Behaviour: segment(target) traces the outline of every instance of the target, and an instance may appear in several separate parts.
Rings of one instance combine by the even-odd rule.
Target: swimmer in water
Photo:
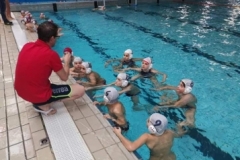
[[[149,131],[149,133],[145,133],[141,135],[138,139],[133,142],[124,137],[121,132],[121,128],[118,128],[114,127],[113,130],[114,132],[120,140],[127,150],[131,152],[136,150],[143,145],[146,144],[150,151],[150,155],[149,160],[176,160],[176,156],[175,155],[171,150],[173,143],[174,138],[178,138],[182,136],[185,132],[178,124],[177,127],[177,131],[175,131],[167,129],[168,121],[166,117],[158,113],[154,113],[147,119],[147,123],[146,124]]]
[[[130,70],[134,70],[139,72],[138,74],[131,78],[131,81],[133,81],[139,78],[149,78],[151,80],[155,87],[159,87],[160,83],[159,85],[156,75],[157,77],[157,74],[159,74],[163,76],[161,84],[162,82],[163,84],[166,80],[167,75],[166,74],[156,70],[152,68],[153,66],[152,61],[150,57],[148,57],[143,59],[141,68],[126,68],[122,70],[118,70],[118,72],[124,72]]]
[[[84,86],[85,87],[92,87],[101,85],[105,85],[106,84],[106,80],[101,77],[98,73],[92,70],[92,65],[88,62],[82,62],[80,68],[81,72],[80,70],[80,77],[85,78],[86,78],[87,82],[82,81],[78,81],[76,82]]]
[[[140,105],[139,99],[140,89],[135,85],[130,82],[130,77],[125,73],[119,73],[115,82],[113,82],[107,85],[99,86],[86,89],[86,90],[97,89],[105,87],[114,85],[120,88],[121,90],[117,92],[120,94],[126,93],[124,94],[129,97],[130,97],[133,103],[133,109],[136,110],[141,110],[145,109],[143,105],[141,103]],[[95,96],[95,98],[98,97],[103,96],[101,95],[99,96]]]
[[[141,61],[144,59],[142,58],[133,58],[133,53],[131,49],[129,49],[125,50],[125,51],[122,59],[111,59],[106,61],[105,63],[105,67],[106,67],[111,63],[116,62],[120,62],[120,64],[116,66],[113,66],[114,71],[121,69],[125,68],[124,67],[128,68],[132,68],[139,67],[134,63],[137,61]]]
[[[107,87],[104,91],[104,97],[103,95],[104,102],[97,102],[99,101],[92,102],[96,105],[100,105],[101,106],[103,105],[107,107],[108,109],[108,114],[106,114],[103,116],[107,119],[111,119],[113,122],[115,127],[117,127],[121,128],[121,130],[125,132],[126,131],[129,129],[129,124],[127,121],[125,115],[126,117],[125,109],[123,105],[119,100],[118,102],[119,95],[117,90],[113,87]]]
[[[72,63],[73,67],[71,68],[70,69],[70,75],[76,80],[80,80],[81,76],[80,77],[81,73],[81,69],[82,59],[79,57],[74,57],[74,59]]]
[[[194,84],[193,85],[193,81],[189,79],[182,79],[177,87],[173,86],[165,86],[155,90],[175,90],[178,96],[178,98],[176,101],[172,101],[164,103],[160,103],[158,107],[157,105],[154,109],[156,111],[160,110],[164,108],[181,108],[186,109],[185,114],[186,120],[180,123],[181,126],[186,126],[190,128],[196,127],[195,126],[195,116],[197,99],[196,98],[191,92]]]

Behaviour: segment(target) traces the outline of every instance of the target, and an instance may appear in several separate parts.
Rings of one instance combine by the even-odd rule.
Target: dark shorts
[[[41,110],[38,106],[40,106],[51,103],[52,102],[67,98],[70,98],[71,89],[70,85],[61,85],[51,84],[52,91],[52,95],[46,102],[38,103],[33,103],[33,105],[36,109],[40,109]]]

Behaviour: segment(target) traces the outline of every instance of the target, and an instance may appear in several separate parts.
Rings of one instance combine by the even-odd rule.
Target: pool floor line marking
[[[186,20],[180,19],[176,17],[164,15],[156,12],[150,12],[152,11],[147,12],[143,12],[143,11],[138,9],[137,11],[139,11],[144,14],[147,15],[151,15],[149,16],[155,15],[160,16],[164,18],[168,18],[172,20],[176,20],[181,23],[183,23],[187,22],[189,24],[199,26],[205,29],[212,29],[217,32],[222,32],[228,34],[230,34],[239,38],[240,36],[240,32],[239,32],[232,30],[229,29],[225,30],[220,27],[218,28],[214,26],[208,25],[205,26],[201,25],[201,23],[189,20]]]
[[[142,26],[138,26],[134,23],[133,22],[129,22],[122,20],[122,17],[114,17],[110,16],[105,13],[105,19],[114,21],[118,21],[124,23],[128,25],[145,33],[149,34],[153,37],[160,39],[165,42],[169,44],[171,44],[176,47],[181,49],[183,51],[187,53],[194,53],[201,57],[205,57],[207,59],[215,62],[222,65],[235,68],[240,69],[240,66],[232,62],[226,62],[215,59],[215,56],[209,54],[202,51],[197,48],[192,46],[192,45],[184,43],[183,44],[179,42],[178,41],[165,36],[159,33],[157,33],[151,32],[151,29],[148,29]],[[102,13],[97,13],[100,14]]]

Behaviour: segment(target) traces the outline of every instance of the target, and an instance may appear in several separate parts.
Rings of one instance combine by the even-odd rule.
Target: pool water
[[[109,7],[105,12],[99,11],[93,11],[89,8],[76,10],[60,11],[56,13],[50,12],[44,13],[62,28],[64,34],[59,40],[54,48],[61,57],[64,47],[72,47],[75,56],[79,56],[92,63],[93,70],[100,73],[109,83],[113,82],[116,78],[116,73],[114,73],[111,66],[104,68],[104,62],[110,58],[121,58],[125,49],[132,48],[134,57],[143,58],[149,56],[153,59],[153,68],[165,73],[168,75],[166,83],[170,85],[177,85],[182,78],[191,78],[194,82],[193,94],[198,98],[196,117],[196,129],[191,130],[188,134],[174,141],[173,151],[179,160],[225,160],[240,159],[240,138],[239,134],[240,130],[238,121],[240,116],[239,108],[240,78],[240,42],[240,8],[231,8],[224,6],[219,6],[197,5],[165,2],[158,5],[154,3],[150,4],[140,4],[137,6],[123,6],[119,9]],[[146,120],[149,115],[146,110],[136,111],[132,110],[132,103],[129,97],[122,95],[120,101],[124,104],[127,114],[127,118],[130,123],[130,129],[126,135],[130,140],[134,140],[147,131],[146,124]],[[140,101],[142,104],[147,105],[151,108],[160,102],[159,97],[165,93],[171,96],[175,96],[173,92],[156,92],[148,89],[154,88],[150,81],[146,79],[142,79],[135,82],[141,90]],[[169,119],[169,128],[174,128],[176,123],[184,119],[183,110],[179,109],[171,109],[162,113]],[[137,150],[144,160],[149,159],[149,151],[145,145]],[[103,90],[99,90],[96,94],[103,94]],[[35,12],[33,15],[38,18],[39,13]],[[157,78],[161,80],[161,75]]]

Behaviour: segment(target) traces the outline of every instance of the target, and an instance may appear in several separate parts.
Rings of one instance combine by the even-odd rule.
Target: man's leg
[[[40,110],[41,110],[46,113],[48,114],[46,115],[52,115],[56,113],[58,111],[55,109],[50,107],[50,103],[47,104],[39,106],[36,107],[35,105],[35,109]],[[46,112],[51,111],[48,113]]]
[[[6,17],[5,10],[6,12],[5,0],[0,0],[0,6],[2,18],[3,20],[5,25],[12,25],[12,22],[9,22]]]
[[[71,87],[71,93],[70,98],[66,98],[61,100],[62,101],[67,101],[76,99],[82,97],[85,93],[85,88],[82,86],[78,84],[74,84],[70,85]]]

